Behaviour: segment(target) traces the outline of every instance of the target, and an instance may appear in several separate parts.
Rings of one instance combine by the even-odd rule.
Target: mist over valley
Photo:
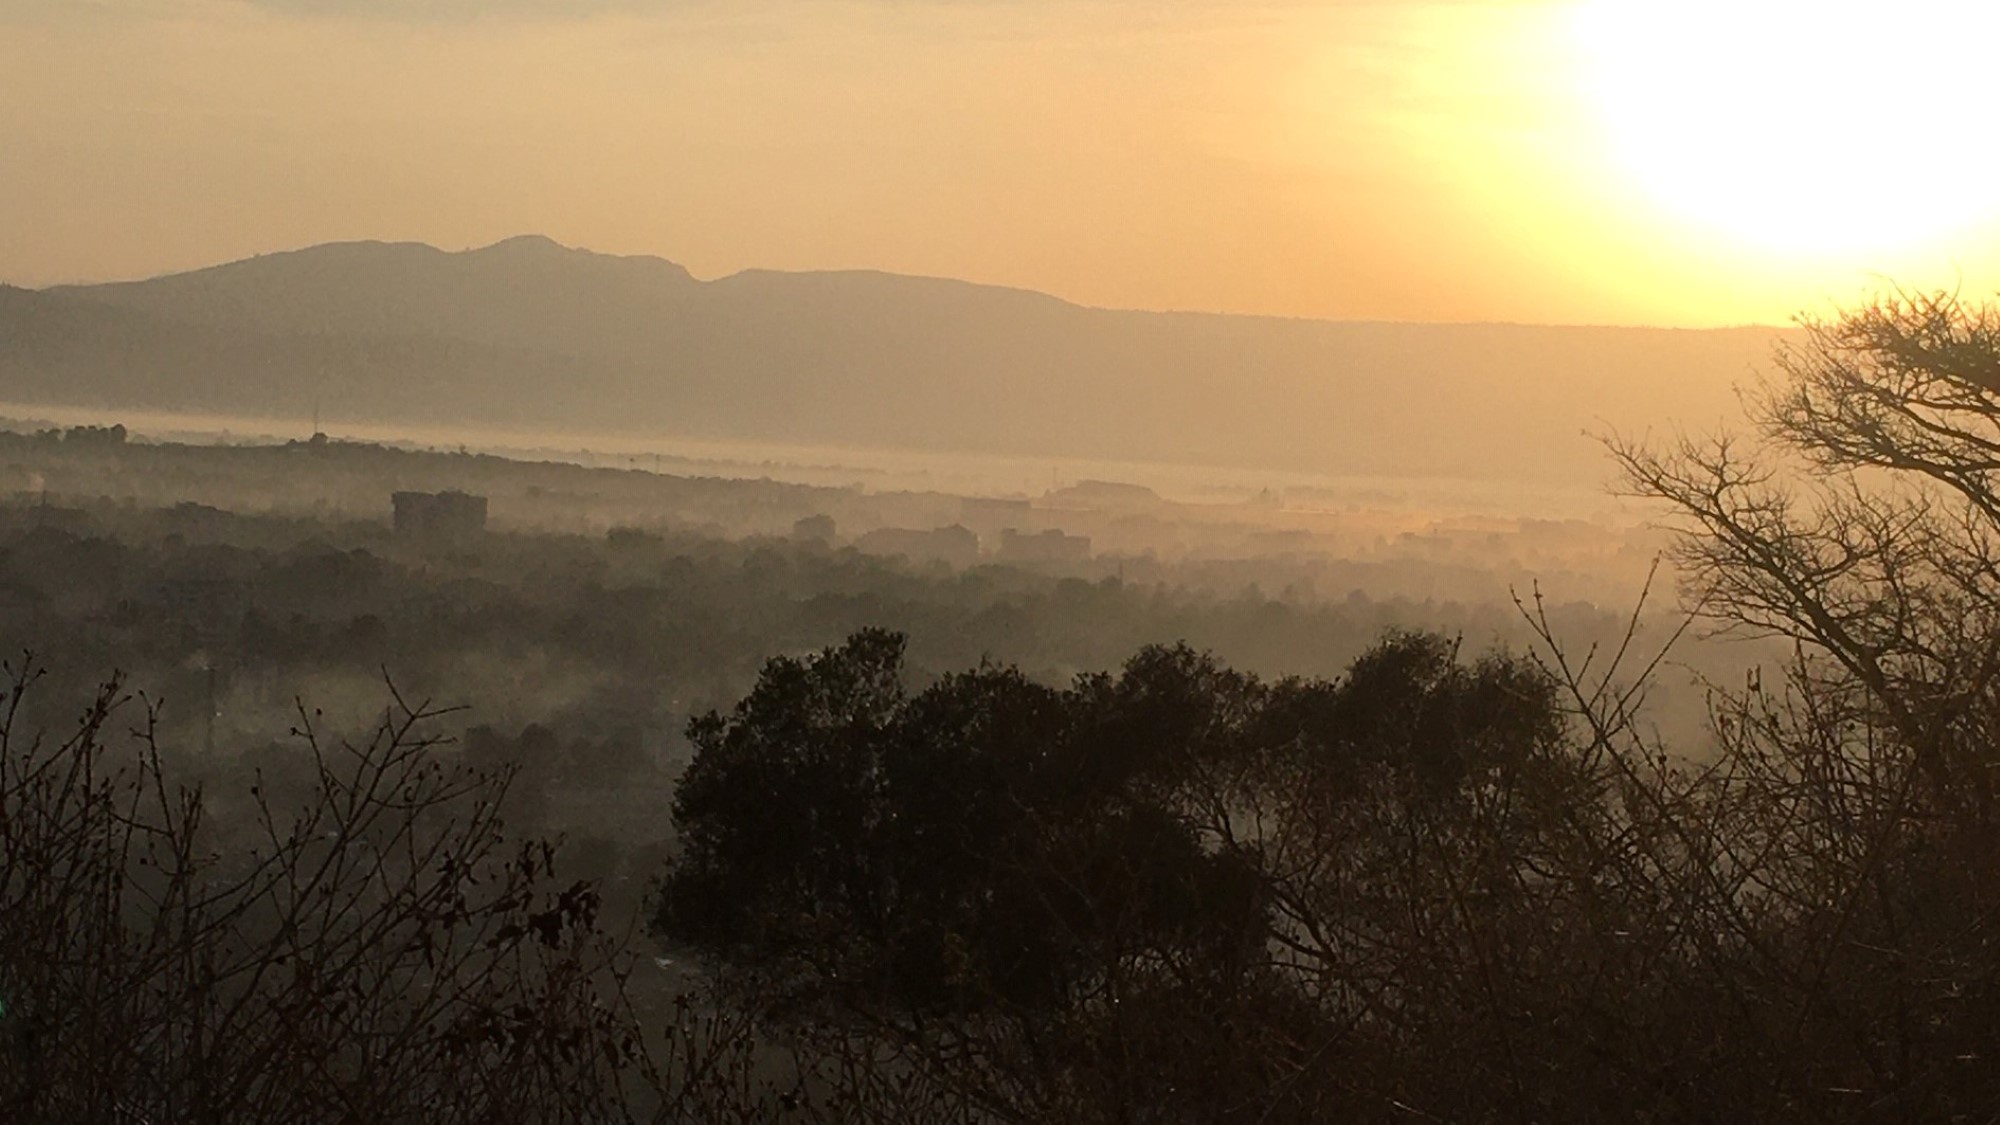
[[[0,1125],[1565,1125],[1861,1125],[2000,1122],[2000,297],[2000,158],[1965,115],[1986,102],[2000,7],[1943,0],[1863,7],[1788,0],[1240,3],[566,0],[0,0]]]

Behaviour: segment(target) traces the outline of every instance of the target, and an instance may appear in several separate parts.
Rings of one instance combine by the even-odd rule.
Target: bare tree
[[[1635,493],[1665,502],[1683,526],[1677,553],[1690,609],[1721,628],[1788,637],[1798,654],[1783,678],[1718,697],[1718,758],[1703,787],[1709,914],[1728,920],[1733,988],[1744,996],[1742,1034],[1765,1045],[1788,1105],[1838,1119],[1905,1114],[1986,1119],[2000,1109],[2000,1095],[1983,1066],[2000,1031],[2000,960],[1987,936],[2000,919],[2000,823],[1994,816],[2000,765],[2000,568],[2000,310],[1942,294],[1895,294],[1829,321],[1807,321],[1803,340],[1777,355],[1779,376],[1751,398],[1757,438],[1679,439],[1667,448],[1613,444]]]
[[[742,1026],[684,999],[648,1039],[625,998],[632,962],[598,924],[595,889],[557,877],[555,848],[508,838],[497,815],[510,775],[470,771],[436,752],[438,710],[397,699],[366,739],[330,742],[305,710],[293,735],[314,779],[295,807],[255,786],[231,823],[216,823],[200,790],[177,785],[163,765],[151,707],[107,683],[66,738],[29,731],[23,705],[37,678],[27,665],[10,671],[0,726],[0,1117],[9,1121],[196,1122],[276,1121],[565,1122],[682,1119],[704,1106],[703,1120],[727,1121],[751,1066]],[[127,716],[138,722],[127,738],[117,728]]]

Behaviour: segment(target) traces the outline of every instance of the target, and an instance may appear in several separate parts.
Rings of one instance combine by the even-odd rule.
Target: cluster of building
[[[851,545],[864,554],[905,557],[916,562],[938,562],[957,567],[971,566],[985,560],[1014,564],[1053,564],[1082,562],[1091,559],[1091,538],[1052,528],[1033,532],[1006,527],[992,544],[984,543],[978,533],[959,523],[928,529],[882,527],[855,537]],[[394,531],[400,536],[435,541],[462,541],[483,533],[488,519],[488,498],[457,491],[436,492],[399,491],[392,494]],[[794,539],[832,544],[836,537],[835,521],[822,513],[800,519],[793,526]]]
[[[1003,529],[990,551],[977,533],[959,523],[930,529],[878,528],[854,538],[852,545],[863,553],[882,556],[901,556],[917,562],[938,562],[957,567],[971,566],[983,560],[1017,564],[1077,563],[1091,558],[1091,538],[1054,529],[1027,532],[1012,528]],[[794,527],[794,538],[832,543],[834,535],[833,520],[823,515],[799,520]]]

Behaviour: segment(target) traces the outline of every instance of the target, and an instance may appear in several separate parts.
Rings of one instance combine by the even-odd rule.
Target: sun
[[[1831,256],[1909,251],[2000,215],[2000,145],[1990,133],[1989,108],[1996,87],[1989,53],[2000,29],[2000,6],[1989,1],[1907,0],[1894,5],[1833,0],[1582,0],[1570,22],[1584,65],[1585,96],[1609,154],[1660,211],[1738,242],[1792,255]]]

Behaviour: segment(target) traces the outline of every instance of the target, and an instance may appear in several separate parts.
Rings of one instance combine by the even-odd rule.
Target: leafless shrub
[[[684,999],[647,1038],[626,995],[633,963],[599,925],[595,889],[558,878],[554,847],[509,839],[496,813],[510,777],[467,770],[435,752],[439,710],[398,700],[364,741],[329,741],[306,711],[293,735],[316,781],[296,809],[255,788],[243,823],[211,824],[201,791],[176,785],[162,765],[153,708],[106,683],[67,738],[24,730],[22,705],[37,677],[26,663],[9,671],[0,738],[0,1118],[12,1121],[196,1122],[251,1121],[560,1122],[687,1119],[696,1106],[723,1107],[746,1089],[747,1050],[741,1028]],[[117,724],[131,715],[138,726],[123,738]]]

